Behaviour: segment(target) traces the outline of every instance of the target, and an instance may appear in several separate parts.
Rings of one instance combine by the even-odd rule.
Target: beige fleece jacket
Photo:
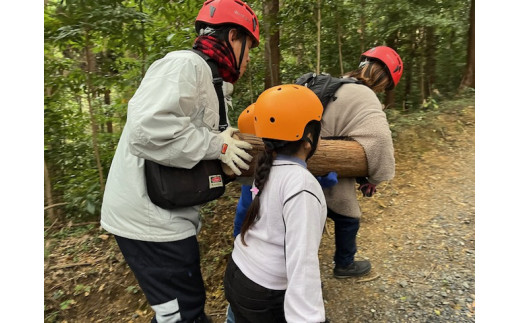
[[[328,103],[322,119],[322,138],[333,137],[348,137],[356,141],[364,148],[368,164],[368,181],[377,185],[394,177],[395,173],[395,165],[394,152],[390,128],[381,104],[375,93],[369,87],[358,84],[345,84],[339,88],[335,95],[337,99]],[[330,188],[325,188],[324,193],[328,207],[336,213],[350,217],[359,218],[361,213],[356,193],[356,183],[355,178],[340,178],[338,184]]]

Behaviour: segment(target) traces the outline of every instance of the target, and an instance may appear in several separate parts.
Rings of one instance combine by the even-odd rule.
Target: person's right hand
[[[245,170],[249,170],[249,165],[243,161],[251,161],[253,157],[251,155],[244,151],[244,149],[252,149],[252,145],[247,142],[239,140],[232,138],[233,134],[239,130],[229,127],[225,130],[217,135],[222,138],[224,143],[221,148],[221,152],[218,158],[225,164],[230,167],[234,174],[238,176],[243,173],[239,170],[239,167]]]
[[[329,188],[337,184],[338,182],[337,173],[335,172],[329,172],[327,175],[323,176],[317,176],[316,178],[320,184],[323,188]]]

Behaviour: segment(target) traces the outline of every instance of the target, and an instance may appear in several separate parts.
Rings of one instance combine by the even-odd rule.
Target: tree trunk
[[[394,108],[395,104],[395,90],[393,89],[389,91],[385,91],[385,95],[384,104],[385,109],[392,108]]]
[[[266,89],[280,84],[280,48],[279,44],[280,40],[280,34],[278,24],[277,26],[279,7],[279,0],[267,0],[264,2],[263,11],[264,17],[262,26],[265,31],[265,66],[266,68],[264,82],[264,88]]]
[[[409,38],[410,36],[409,42],[411,45],[411,49],[408,58],[409,58],[407,62],[403,62],[404,76],[405,82],[404,97],[403,106],[403,110],[407,110],[409,102],[408,101],[411,94],[412,85],[413,79],[413,74],[412,72],[414,68],[414,58],[416,54],[416,41],[415,43],[416,38],[415,33],[410,33]]]
[[[108,119],[106,122],[106,128],[107,126],[106,132],[109,133],[113,133],[113,128],[112,115],[107,115]],[[104,104],[108,106],[111,104],[111,95],[110,97],[111,92],[110,89],[105,89],[104,94]]]
[[[98,126],[96,121],[95,116],[94,110],[92,102],[92,94],[94,91],[94,89],[91,77],[92,73],[94,73],[95,62],[91,50],[90,40],[88,31],[86,31],[85,36],[85,54],[87,65],[87,100],[91,124],[92,134],[92,139],[94,154],[96,160],[96,164],[98,169],[99,178],[101,193],[105,192],[104,191],[104,179],[103,170],[101,162],[98,144]]]
[[[393,108],[395,105],[395,88],[389,91],[385,91],[384,104],[385,108]],[[396,48],[397,36],[398,38],[397,34],[393,34],[395,35],[390,36],[387,41],[387,46],[392,48]]]
[[[252,74],[253,74],[250,69],[247,69],[246,71],[247,75],[249,92],[249,98],[250,104],[253,104],[255,102],[255,98],[256,96],[254,92],[253,83],[253,79]]]
[[[424,86],[425,90],[425,97],[428,98],[432,96],[433,86],[435,85],[436,77],[436,44],[435,27],[425,27],[425,41],[426,45],[425,52],[425,69],[424,67],[425,82],[426,82]]]
[[[52,205],[54,204],[51,181],[46,162],[44,159],[44,194],[46,205]],[[55,210],[51,208],[47,210],[48,217],[50,221],[54,221],[56,217],[56,215],[54,211]]]
[[[366,2],[365,0],[361,0],[360,5],[360,27],[358,31],[360,35],[360,45],[361,53],[365,53],[365,39],[366,19],[365,14]]]
[[[142,39],[141,46],[141,79],[143,79],[145,75],[146,71],[147,50],[146,49],[146,34],[145,36],[146,31],[145,27],[145,23],[143,19],[142,18],[140,22],[141,28],[141,35]],[[143,14],[143,5],[142,0],[139,0],[139,12]]]
[[[305,55],[304,48],[303,44],[300,42],[298,43],[297,56],[297,65],[299,65],[303,64],[304,59]]]
[[[308,168],[310,172],[316,176],[325,175],[331,171],[335,171],[339,177],[349,177],[368,176],[368,170],[367,162],[364,150],[361,145],[354,141],[340,140],[324,140],[322,139],[318,148],[314,155],[308,162]],[[264,145],[262,139],[252,135],[237,133],[238,138],[251,144],[253,148],[249,153],[253,156],[253,160],[249,164],[250,168],[242,173],[241,177],[250,177],[254,175],[254,165],[256,165],[256,160],[259,153],[264,151]],[[231,174],[231,169],[224,167],[226,173]]]
[[[339,10],[335,10],[335,16],[337,31],[338,52],[339,65],[340,69],[340,75],[344,75],[343,63],[342,54],[342,26],[341,21],[339,15]]]
[[[422,103],[424,103],[426,98],[425,95],[425,84],[424,69],[425,61],[424,56],[421,55],[419,66],[420,84],[421,99]]]
[[[74,94],[74,98],[76,101],[78,108],[78,113],[80,116],[83,112],[83,108],[82,110],[83,105],[82,100],[83,102],[81,94]]]
[[[320,63],[321,39],[321,0],[317,0],[317,45],[316,49],[317,53],[316,74],[320,74],[320,67],[321,61]]]
[[[463,78],[459,87],[459,92],[468,87],[471,88],[475,88],[475,0],[471,0],[471,5],[469,23],[470,25],[468,33],[468,40],[466,64],[466,70]]]

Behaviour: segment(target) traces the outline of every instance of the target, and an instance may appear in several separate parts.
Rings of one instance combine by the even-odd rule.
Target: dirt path
[[[423,114],[413,114],[413,122],[399,123],[393,128],[397,166],[395,179],[378,187],[375,197],[361,199],[363,214],[358,241],[358,258],[370,259],[373,268],[370,274],[364,277],[339,280],[332,277],[332,256],[334,251],[333,222],[327,222],[327,231],[323,236],[320,257],[327,317],[333,322],[474,322],[475,265],[474,152],[474,109],[472,101],[464,101],[458,105]],[[97,224],[75,226],[62,223],[46,228],[45,297],[45,322],[149,322],[152,314],[141,292],[111,236],[99,228]],[[232,248],[232,225],[235,206],[240,193],[239,184],[233,183],[222,198],[204,208],[204,225],[200,235],[203,273],[207,288],[207,311],[216,322],[224,322],[226,302],[223,295],[222,280],[225,266]]]
[[[369,276],[346,280],[338,280],[332,277],[333,236],[324,235],[321,257],[327,315],[334,322],[474,322],[475,235],[474,200],[474,110],[472,106],[463,110],[437,116],[428,127],[408,129],[400,133],[396,139],[396,158],[397,166],[395,179],[378,189],[379,194],[372,199],[362,198],[363,215],[358,244],[358,254],[372,262],[373,269]],[[329,231],[333,233],[333,223],[329,223]]]

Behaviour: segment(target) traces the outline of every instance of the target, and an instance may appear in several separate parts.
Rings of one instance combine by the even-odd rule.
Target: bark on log
[[[329,140],[322,139],[320,144],[313,157],[308,160],[308,168],[311,173],[316,176],[324,175],[331,171],[335,171],[339,177],[355,177],[368,175],[368,170],[365,152],[361,145],[355,141],[340,140]],[[250,169],[242,173],[241,177],[249,177],[253,176],[256,163],[256,158],[259,153],[264,151],[264,145],[262,139],[249,134],[236,133],[239,139],[243,140],[251,144],[253,149],[247,152],[253,156],[253,160],[249,163]],[[230,171],[225,169],[226,173]]]

